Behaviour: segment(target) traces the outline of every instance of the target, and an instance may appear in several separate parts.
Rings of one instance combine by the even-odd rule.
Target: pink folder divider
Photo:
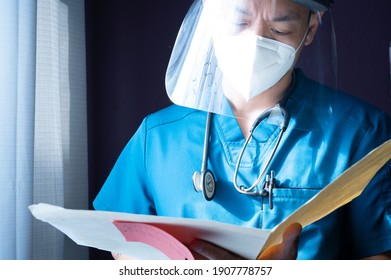
[[[154,226],[147,224],[134,222],[124,221],[113,221],[113,223],[118,229],[122,234],[128,242],[141,242],[153,247],[159,250],[165,254],[169,259],[174,260],[194,260],[193,256],[189,249],[183,244],[171,235],[164,231]]]

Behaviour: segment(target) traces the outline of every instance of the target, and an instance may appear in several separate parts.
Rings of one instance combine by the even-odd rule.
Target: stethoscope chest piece
[[[206,200],[210,201],[211,200],[212,200],[215,194],[216,190],[216,182],[213,173],[208,169],[206,169],[206,170],[200,173],[196,171],[195,173],[194,171],[192,178],[194,189],[198,192],[202,192]]]

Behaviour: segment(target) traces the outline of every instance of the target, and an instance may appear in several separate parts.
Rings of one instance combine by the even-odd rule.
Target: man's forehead
[[[236,2],[232,8],[233,8],[236,14],[250,16],[255,16],[259,14],[266,16],[271,20],[276,21],[296,21],[300,19],[301,11],[306,10],[305,8],[293,3],[291,0],[241,0]]]

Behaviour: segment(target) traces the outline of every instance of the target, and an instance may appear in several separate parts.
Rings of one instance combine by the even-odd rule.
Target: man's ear
[[[321,23],[322,18],[324,14],[324,12],[315,12],[313,13],[312,14],[310,20],[308,31],[306,38],[304,42],[304,45],[310,45],[312,42]]]

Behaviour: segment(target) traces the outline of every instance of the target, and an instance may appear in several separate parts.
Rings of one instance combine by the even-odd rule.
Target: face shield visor
[[[251,104],[260,104],[271,97],[283,100],[289,96],[292,86],[295,82],[294,68],[301,68],[305,75],[331,87],[336,89],[336,48],[334,40],[334,31],[330,13],[326,12],[325,1],[299,0],[195,0],[183,21],[170,59],[166,75],[166,88],[169,97],[175,104],[209,112],[239,118],[249,118],[245,110],[235,110],[235,108],[245,108]]]

